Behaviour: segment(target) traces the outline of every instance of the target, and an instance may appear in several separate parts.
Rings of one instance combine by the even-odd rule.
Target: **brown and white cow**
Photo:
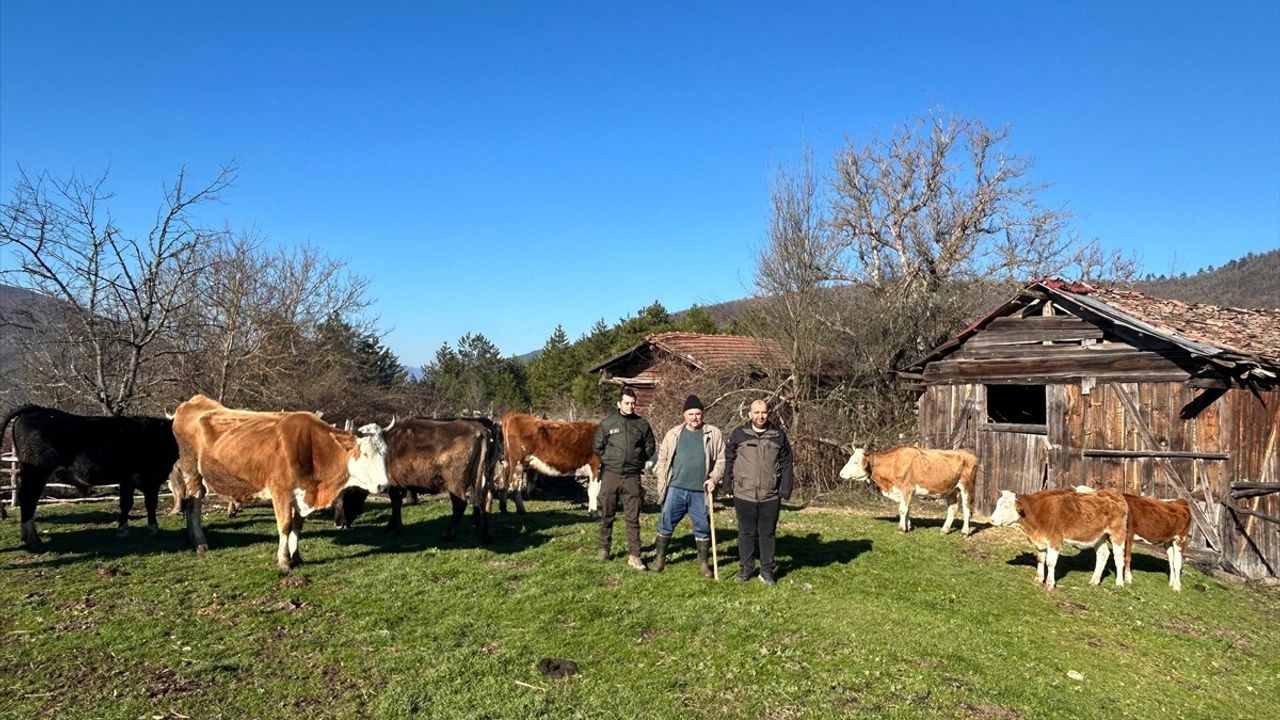
[[[186,515],[189,540],[199,553],[209,548],[200,521],[202,499],[208,490],[240,502],[253,498],[270,499],[275,510],[279,536],[277,563],[284,571],[302,562],[297,543],[304,518],[317,508],[329,507],[346,487],[357,486],[375,493],[387,488],[387,446],[378,425],[367,425],[354,434],[328,425],[308,412],[268,413],[229,409],[212,399],[199,394],[178,406],[173,419],[173,432],[178,442],[179,462],[187,493]]]
[[[443,491],[449,493],[452,506],[452,515],[446,538],[452,541],[470,500],[474,503],[474,518],[483,543],[489,541],[489,523],[483,500],[488,491],[488,481],[493,465],[489,432],[485,424],[474,419],[438,419],[412,418],[398,421],[384,433],[389,448],[388,463],[389,484],[387,492],[391,500],[392,513],[388,529],[399,534],[403,528],[401,509],[403,499],[410,490],[431,493]]]
[[[1060,548],[1064,542],[1081,547],[1091,547],[1096,549],[1095,569],[1089,585],[1098,585],[1104,572],[1108,556],[1114,552],[1117,588],[1124,585],[1124,564],[1128,515],[1127,504],[1122,494],[1112,490],[1080,492],[1072,488],[1062,488],[1019,496],[1008,490],[1002,491],[989,521],[996,526],[1018,525],[1036,549],[1037,563],[1036,582],[1051,588],[1056,587],[1055,570]]]
[[[591,516],[598,515],[598,498],[600,490],[600,460],[593,450],[593,440],[598,422],[573,422],[546,420],[524,413],[510,413],[501,421],[506,466],[502,484],[509,489],[522,487],[522,482],[517,482],[517,472],[522,479],[525,468],[531,468],[545,475],[556,476],[576,475],[580,469],[588,472],[588,508]]]
[[[1181,573],[1183,562],[1183,551],[1189,543],[1192,518],[1189,505],[1185,499],[1162,500],[1129,494],[1125,494],[1129,515],[1124,564],[1125,584],[1132,584],[1131,564],[1132,546],[1135,538],[1144,542],[1165,546],[1170,573],[1169,585],[1176,592],[1181,592]]]
[[[899,530],[907,533],[911,527],[909,515],[912,499],[917,496],[950,500],[946,517],[941,529],[943,535],[950,532],[958,504],[963,512],[962,535],[970,535],[971,498],[973,494],[978,459],[968,450],[942,450],[903,446],[884,451],[869,453],[857,447],[839,475],[846,480],[864,480],[875,485],[883,496],[898,502],[900,519]]]

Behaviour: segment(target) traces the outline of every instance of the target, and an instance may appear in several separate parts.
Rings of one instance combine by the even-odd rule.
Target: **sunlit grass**
[[[1034,562],[1017,530],[984,528],[970,539],[941,535],[926,512],[910,535],[899,535],[890,504],[783,513],[778,544],[783,571],[777,587],[735,583],[727,563],[719,583],[699,578],[687,523],[679,529],[666,573],[641,573],[594,559],[596,525],[570,503],[531,503],[528,517],[494,516],[494,543],[482,548],[468,525],[451,546],[443,543],[448,503],[435,501],[405,508],[406,532],[399,538],[384,533],[387,506],[374,504],[353,529],[339,532],[322,516],[308,522],[301,543],[306,564],[286,577],[275,571],[275,527],[269,507],[250,508],[235,519],[211,512],[206,519],[212,551],[200,557],[184,549],[181,518],[164,517],[161,536],[115,539],[107,504],[39,508],[48,549],[34,556],[19,548],[17,522],[0,522],[0,684],[0,717],[119,718],[431,717],[458,718],[1054,718],[1267,717],[1280,690],[1280,600],[1274,592],[1225,583],[1187,568],[1182,595],[1169,592],[1164,561],[1141,553],[1134,557],[1135,585],[1088,587],[1093,554],[1062,558],[1056,592],[1033,585]],[[538,672],[542,658],[572,659],[581,672],[556,680]],[[732,512],[718,512],[720,554],[734,554]],[[651,544],[655,515],[648,509],[643,539]]]

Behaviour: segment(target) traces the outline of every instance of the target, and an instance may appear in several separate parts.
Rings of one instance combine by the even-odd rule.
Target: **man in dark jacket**
[[[748,580],[755,572],[755,556],[758,542],[760,565],[759,577],[767,586],[775,585],[775,564],[776,530],[782,500],[788,499],[792,491],[794,470],[791,451],[785,431],[768,420],[769,411],[765,400],[753,401],[750,408],[750,422],[735,429],[726,442],[724,482],[726,492],[732,490],[739,531],[739,554],[741,567],[736,579],[740,582]]]
[[[635,391],[629,387],[623,387],[618,404],[618,412],[608,416],[601,421],[594,437],[594,449],[601,461],[602,474],[599,560],[608,561],[611,545],[613,520],[620,504],[625,517],[629,555],[628,566],[642,571],[647,570],[641,558],[639,519],[642,497],[640,476],[645,464],[655,454],[655,440],[649,423],[634,412],[636,401]]]

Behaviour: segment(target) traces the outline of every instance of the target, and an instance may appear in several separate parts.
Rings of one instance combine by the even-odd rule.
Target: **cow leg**
[[[189,496],[184,502],[186,509],[186,520],[188,536],[188,540],[197,553],[205,553],[208,549],[208,542],[203,532],[201,521],[202,505],[204,493],[202,491],[194,495]]]
[[[523,496],[523,490],[518,489],[513,492],[513,500],[516,507],[516,513],[519,515],[525,515],[526,513]]]
[[[173,515],[177,515],[183,513],[183,501],[187,494],[180,470],[175,469],[170,475],[167,482],[173,497],[173,504],[168,514]]]
[[[1054,547],[1050,546],[1045,550],[1045,584],[1048,589],[1053,589],[1056,585],[1056,564],[1059,554],[1058,550]]]
[[[954,521],[956,513],[958,501],[958,497],[954,494],[952,497],[952,502],[948,505],[946,517],[941,529],[941,533],[945,535],[950,533],[952,525]]]
[[[39,498],[43,491],[46,480],[42,478],[36,481],[38,471],[33,465],[21,464],[17,478],[18,486],[18,498],[20,514],[21,540],[30,551],[38,551],[43,544],[37,533],[34,517]]]
[[[457,530],[466,511],[467,503],[465,499],[450,494],[450,498],[452,507],[452,514],[449,525],[446,531],[445,539],[450,542],[455,539]]]
[[[1096,557],[1095,568],[1089,584],[1094,586],[1099,585],[1108,559],[1111,553],[1111,548],[1107,541],[1103,540],[1095,548]],[[1117,558],[1118,584],[1123,584],[1123,554],[1121,553]]]
[[[289,530],[288,541],[289,560],[292,567],[296,567],[302,564],[303,561],[300,553],[299,544],[299,540],[304,521],[300,511],[294,502]]]
[[[1179,540],[1176,536],[1168,546],[1167,556],[1170,572],[1170,587],[1176,592],[1181,592],[1181,573],[1183,561],[1181,545]]]
[[[292,553],[297,547],[296,535],[291,541],[293,519],[297,512],[295,502],[291,494],[282,493],[278,496],[273,493],[272,500],[273,508],[276,516],[278,532],[278,541],[277,564],[280,570],[287,572],[292,568]]]
[[[593,519],[599,517],[599,496],[601,491],[602,483],[601,478],[597,475],[589,475],[588,486],[588,516]]]
[[[962,485],[959,491],[963,522],[962,523],[962,535],[966,537],[970,536],[972,532],[970,524],[971,510],[969,494]]]
[[[1046,555],[1045,551],[1037,548],[1035,553],[1037,561],[1037,565],[1035,582],[1042,585],[1045,581],[1045,567]]]
[[[157,517],[158,499],[160,489],[158,485],[149,485],[143,488],[144,504],[146,510],[148,523],[149,535],[153,536],[157,535],[159,530]]]
[[[900,517],[899,528],[900,532],[905,533],[910,530],[909,510],[910,508],[910,496],[904,496],[899,501],[899,513]]]
[[[1128,574],[1129,545],[1123,539],[1118,542],[1112,539],[1111,545],[1117,577],[1116,578],[1116,587],[1123,587],[1125,583],[1125,579]]]
[[[1123,569],[1124,583],[1127,585],[1132,583],[1131,566],[1131,562],[1133,542],[1133,534],[1128,534],[1124,555],[1124,571]]]
[[[127,538],[129,533],[128,524],[128,519],[134,503],[134,488],[133,479],[130,478],[119,484],[119,504],[120,512],[118,522],[117,538]]]
[[[403,530],[402,517],[401,515],[403,502],[406,492],[403,488],[394,486],[388,486],[387,493],[391,503],[391,518],[387,527],[388,531],[397,534],[401,534]]]
[[[473,506],[473,520],[482,545],[491,542],[490,527],[490,517],[488,512],[478,503]]]

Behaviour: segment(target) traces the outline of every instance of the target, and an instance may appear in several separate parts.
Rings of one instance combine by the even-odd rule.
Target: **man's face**
[[[618,409],[622,415],[632,415],[634,412],[636,402],[634,397],[626,395],[621,397],[618,403]]]
[[[757,401],[752,403],[750,410],[750,416],[753,426],[757,428],[762,428],[767,424],[769,412],[766,405],[762,402]]]
[[[685,425],[688,429],[693,430],[701,426],[703,418],[703,410],[694,408],[686,411],[683,414]]]

